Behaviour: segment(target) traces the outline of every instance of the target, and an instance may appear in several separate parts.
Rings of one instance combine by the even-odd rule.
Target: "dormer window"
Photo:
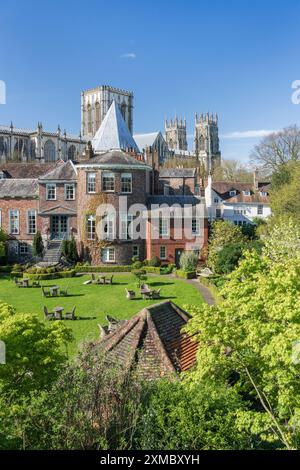
[[[232,190],[234,189],[230,190],[229,194],[231,197],[236,196],[236,190]]]
[[[267,192],[263,191],[261,191],[260,194],[262,197],[267,197]]]
[[[250,190],[244,190],[243,193],[243,195],[248,196],[250,196],[251,195]]]
[[[4,171],[0,171],[0,179],[6,179],[6,175]]]

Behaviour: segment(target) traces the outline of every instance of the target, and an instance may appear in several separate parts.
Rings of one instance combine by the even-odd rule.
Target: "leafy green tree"
[[[245,244],[238,243],[230,244],[225,246],[218,252],[217,259],[215,265],[215,272],[218,274],[229,274],[237,267],[239,262],[242,258],[245,252],[251,250],[255,250],[260,254],[262,250],[262,242],[255,240],[249,242]]]
[[[244,243],[248,240],[244,235],[240,226],[235,225],[228,221],[216,221],[212,224],[209,242],[208,266],[213,270],[215,270],[218,258],[218,254],[222,249],[225,246],[229,244]]]
[[[195,450],[238,449],[250,447],[252,442],[247,438],[247,434],[237,428],[237,411],[245,407],[237,392],[233,389],[229,390],[224,386],[217,387],[213,384],[193,384],[189,386],[183,382],[163,380],[149,385],[152,389],[146,406],[143,407],[143,413],[136,433],[135,442],[136,448],[146,449],[173,450]]]
[[[6,258],[7,250],[7,241],[8,237],[5,231],[1,228],[0,229],[0,258],[4,259]]]
[[[199,260],[199,256],[193,251],[185,251],[181,254],[180,258],[179,263],[182,270],[186,272],[191,272],[196,270]]]
[[[18,449],[47,449],[51,450],[74,449],[86,450],[111,449],[115,450],[132,448],[141,406],[141,380],[131,372],[127,372],[122,366],[109,360],[109,365],[94,347],[87,346],[74,363],[64,365],[58,378],[47,390],[32,394],[30,403],[25,407],[19,409],[7,419],[6,414],[3,419],[6,429],[2,428],[2,447]]]
[[[72,339],[71,330],[60,322],[54,322],[48,325],[40,321],[36,315],[23,313],[17,313],[14,308],[4,303],[0,303],[0,339],[6,344],[6,365],[0,367],[0,392],[8,394],[12,396],[20,397],[27,394],[33,390],[39,390],[48,387],[57,376],[60,366],[67,358],[67,353],[66,346]]]
[[[268,236],[264,240],[264,245],[263,252],[265,256],[269,258],[270,261],[275,262],[293,259],[299,251],[300,247],[300,226],[291,218],[285,218],[278,218],[269,228]]]
[[[39,231],[34,235],[33,244],[33,255],[39,257],[43,255],[44,247],[43,241],[42,238],[41,234]]]
[[[270,200],[273,216],[276,218],[288,217],[293,218],[296,222],[300,223],[300,205],[299,190],[300,168],[300,162],[289,162],[289,164],[284,165],[280,168],[280,172],[277,172],[272,179],[276,181],[275,185],[272,181],[272,188],[270,192]]]
[[[198,358],[198,367],[191,376],[191,380],[201,386],[201,382],[217,383],[230,385],[249,401],[248,409],[239,411],[238,426],[256,435],[267,446],[290,448],[300,448],[300,437],[299,414],[300,404],[299,359],[298,346],[300,335],[299,313],[300,309],[300,257],[295,254],[294,258],[280,260],[276,262],[265,256],[260,256],[254,252],[248,252],[239,266],[230,276],[221,293],[225,299],[219,305],[196,307],[189,309],[193,316],[187,327],[189,333],[195,334],[199,341]]]

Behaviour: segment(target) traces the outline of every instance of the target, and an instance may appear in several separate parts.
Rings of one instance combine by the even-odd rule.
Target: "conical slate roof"
[[[130,132],[115,101],[113,101],[106,115],[94,137],[92,140],[92,145],[95,152],[104,152],[113,149],[117,149],[126,150],[130,148],[134,149],[138,153],[139,149]]]

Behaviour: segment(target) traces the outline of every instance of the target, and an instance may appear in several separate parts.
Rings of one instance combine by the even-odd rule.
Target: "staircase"
[[[54,265],[59,263],[61,256],[62,241],[60,240],[53,240],[51,241],[50,241],[46,250],[43,257],[42,263],[45,265]]]

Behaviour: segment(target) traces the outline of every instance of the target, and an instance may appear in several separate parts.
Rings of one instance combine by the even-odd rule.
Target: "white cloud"
[[[225,134],[221,135],[222,138],[229,139],[238,139],[257,138],[261,138],[271,134],[275,132],[278,132],[278,130],[265,130],[261,129],[263,130],[256,130],[238,131],[232,132]]]
[[[130,59],[134,59],[136,58],[136,54],[133,52],[128,52],[130,53],[125,53],[120,55],[120,58]]]

